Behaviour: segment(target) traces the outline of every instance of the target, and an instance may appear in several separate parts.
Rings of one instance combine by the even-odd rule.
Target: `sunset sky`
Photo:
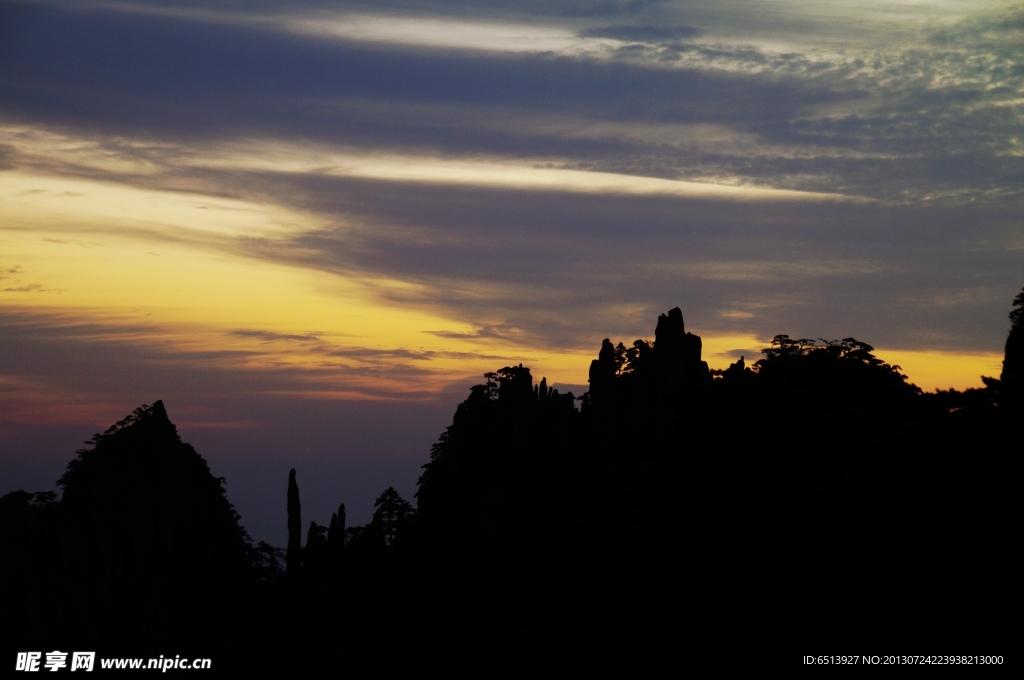
[[[605,336],[616,342],[652,337],[658,314],[678,305],[713,369],[756,356],[774,335],[865,340],[924,389],[981,387],[980,375],[999,375],[1011,301],[1024,283],[1024,15],[1020,0],[563,0],[226,1],[0,2],[0,491],[50,489],[81,442],[143,404],[162,399],[181,434],[209,460],[254,538],[283,544],[287,470],[297,467],[306,520],[325,522],[343,500],[355,522],[368,521],[374,497],[391,484],[409,498],[431,445],[482,373],[520,362],[563,389],[586,391],[587,368]]]

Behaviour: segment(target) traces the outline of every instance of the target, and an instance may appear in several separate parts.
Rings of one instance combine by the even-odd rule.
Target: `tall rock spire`
[[[298,575],[301,563],[301,532],[302,528],[301,517],[301,509],[295,469],[291,469],[289,475],[287,499],[288,527],[287,570],[287,576],[292,579]]]

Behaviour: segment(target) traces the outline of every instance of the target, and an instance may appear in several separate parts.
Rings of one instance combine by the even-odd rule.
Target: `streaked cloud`
[[[353,14],[335,15],[328,14],[309,18],[287,18],[280,21],[287,30],[317,37],[438,48],[510,52],[547,52],[572,53],[586,49],[586,44],[570,31],[551,27],[522,24],[471,22],[450,18],[415,18]]]
[[[295,149],[271,150],[273,145],[258,142],[251,145],[263,150],[259,155],[210,160],[198,163],[199,167],[227,168],[246,171],[259,170],[300,173],[406,182],[422,182],[449,185],[464,185],[538,191],[574,192],[607,194],[660,195],[715,198],[725,200],[797,201],[834,200],[868,200],[861,197],[763,187],[674,180],[626,174],[547,167],[537,164],[386,155],[326,155]]]

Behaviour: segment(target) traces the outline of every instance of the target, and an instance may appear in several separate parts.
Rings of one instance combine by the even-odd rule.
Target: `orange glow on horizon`
[[[458,380],[520,363],[530,367],[536,380],[573,385],[586,384],[589,365],[599,348],[544,348],[524,335],[480,336],[472,326],[429,304],[429,291],[419,284],[360,272],[324,271],[283,257],[274,262],[246,250],[255,241],[272,248],[297,233],[317,229],[322,219],[273,204],[4,170],[0,176],[0,307],[53,328],[80,329],[80,342],[113,342],[149,348],[184,365],[215,367],[219,370],[289,372],[292,382],[267,389],[266,393],[305,399],[376,400],[426,398]],[[877,356],[901,367],[910,380],[925,390],[981,387],[980,375],[999,375],[1002,354],[878,349]],[[16,404],[2,418],[38,423],[50,417],[95,417],[98,396],[56,385],[6,378],[0,385]],[[714,368],[725,368],[737,359],[736,348],[762,348],[769,343],[752,335],[717,335],[703,334],[704,359]],[[761,357],[755,349],[747,365]]]

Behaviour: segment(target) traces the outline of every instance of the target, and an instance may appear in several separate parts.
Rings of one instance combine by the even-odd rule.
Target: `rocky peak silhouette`
[[[655,350],[674,355],[681,347],[686,333],[683,316],[680,307],[672,308],[667,314],[659,315],[655,332]]]

